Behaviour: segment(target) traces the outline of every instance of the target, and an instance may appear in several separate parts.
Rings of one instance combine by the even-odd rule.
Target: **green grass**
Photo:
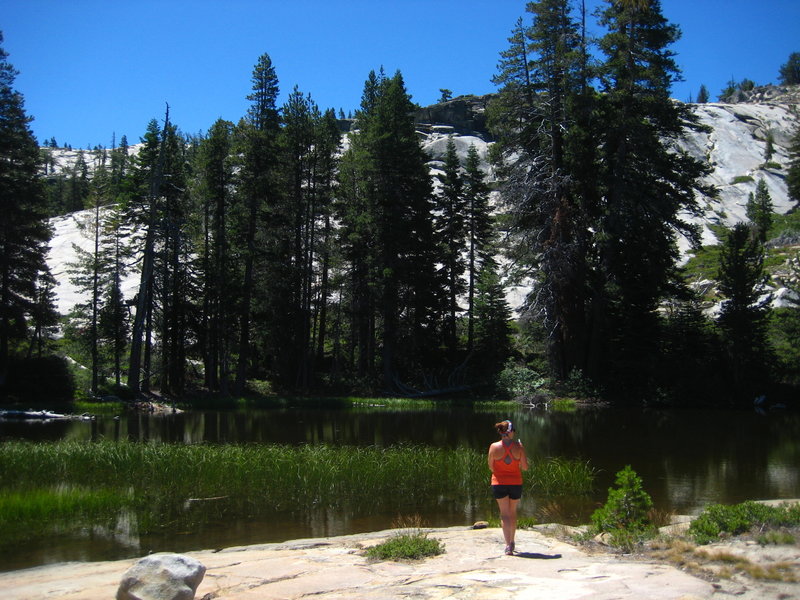
[[[0,540],[11,542],[82,529],[99,523],[110,522],[123,510],[131,506],[131,497],[123,490],[74,488],[60,486],[56,488],[41,488],[0,494]]]
[[[550,408],[555,411],[562,412],[575,412],[577,409],[577,403],[575,399],[571,398],[557,398],[552,401]]]
[[[81,502],[66,502],[64,494],[53,490],[97,490],[106,503],[101,516],[122,508],[135,511],[140,533],[153,532],[177,526],[188,527],[234,515],[241,519],[273,512],[320,509],[369,511],[380,501],[382,509],[399,512],[428,503],[432,497],[444,500],[487,496],[489,474],[484,451],[466,448],[445,449],[422,446],[400,445],[386,448],[314,445],[182,445],[102,441],[38,443],[11,441],[0,444],[0,543],[17,539],[4,527],[12,522],[22,525],[13,531],[24,531],[26,524],[41,532],[59,530],[73,518],[83,518]],[[562,459],[535,461],[526,476],[526,487],[537,494],[585,494],[591,491],[595,472],[587,463]],[[29,514],[20,513],[21,499],[39,497],[54,507]],[[214,497],[214,502],[192,501]],[[370,493],[364,494],[367,481]]]
[[[796,540],[795,536],[788,532],[776,530],[771,530],[762,534],[757,537],[757,542],[761,545],[794,545]]]
[[[113,416],[121,414],[125,408],[125,404],[121,401],[103,401],[75,400],[72,405],[72,412],[76,414],[84,414]]]
[[[685,266],[686,278],[690,281],[715,280],[717,276],[719,268],[722,245],[710,245],[701,247],[687,262]]]
[[[772,214],[772,224],[770,228],[768,237],[772,238],[780,236],[782,233],[795,232],[800,232],[800,211],[795,210],[785,214]]]
[[[534,460],[529,470],[525,475],[525,485],[531,492],[547,496],[570,495],[584,495],[590,493],[593,488],[596,471],[586,462],[555,457],[540,461]]]
[[[399,533],[392,536],[384,542],[367,549],[365,555],[369,558],[375,560],[416,560],[444,553],[444,545],[437,539],[429,538],[426,532],[418,530]]]
[[[531,528],[538,524],[536,517],[522,516],[518,516],[517,521],[517,529],[524,529]],[[501,527],[501,521],[498,515],[493,515],[487,519],[488,527],[498,528]]]
[[[185,404],[188,408],[238,409],[255,408],[265,409],[286,408],[318,408],[339,409],[358,408],[398,410],[425,410],[467,406],[477,410],[503,410],[518,407],[516,403],[506,400],[474,400],[470,398],[407,398],[343,396],[339,397],[309,397],[254,394],[244,397],[224,397],[213,395],[200,396]]]

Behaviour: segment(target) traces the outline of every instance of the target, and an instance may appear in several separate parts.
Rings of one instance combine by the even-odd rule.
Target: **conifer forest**
[[[351,116],[316,104],[311,93],[296,86],[280,106],[278,69],[267,52],[255,58],[247,111],[237,122],[216,120],[204,134],[186,135],[168,106],[147,125],[134,153],[127,137],[86,152],[71,171],[53,174],[47,164],[48,151],[33,138],[10,58],[0,48],[0,395],[13,399],[31,393],[97,396],[155,391],[173,398],[198,393],[240,398],[260,386],[286,394],[428,396],[566,394],[628,404],[725,405],[796,396],[800,378],[800,305],[777,311],[760,302],[771,219],[768,191],[762,190],[748,207],[751,220],[725,232],[713,273],[723,300],[720,312],[709,315],[679,262],[678,238],[699,242],[697,229],[685,219],[716,191],[703,180],[709,167],[676,148],[676,139],[701,126],[690,105],[670,99],[670,85],[681,75],[672,50],[680,29],[663,18],[660,1],[608,0],[599,15],[586,15],[570,0],[527,2],[526,17],[513,24],[493,81],[499,89],[487,106],[492,179],[474,146],[463,159],[451,139],[440,171],[432,175],[415,127],[413,103],[400,72],[388,74],[379,65],[365,77],[360,105]],[[93,243],[70,268],[70,278],[86,299],[70,315],[58,315],[53,303],[55,282],[46,265],[51,217],[89,209],[83,232]],[[524,280],[532,283],[522,311],[512,313],[505,286]],[[789,191],[799,201],[800,135],[795,132]],[[136,294],[125,298],[120,282],[133,273],[139,278]],[[68,360],[85,366],[88,379],[82,392]],[[589,41],[585,20],[596,18],[605,35]]]

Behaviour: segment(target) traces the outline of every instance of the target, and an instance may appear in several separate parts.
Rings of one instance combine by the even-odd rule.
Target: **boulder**
[[[164,554],[151,555],[141,559],[124,574],[116,595],[117,600],[193,600],[195,593],[203,578],[206,570],[205,566],[195,559],[179,554]]]

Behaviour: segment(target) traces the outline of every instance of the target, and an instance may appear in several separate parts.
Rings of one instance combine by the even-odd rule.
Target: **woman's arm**
[[[521,442],[518,442],[521,453],[520,460],[520,469],[527,471],[529,466],[525,449]]]
[[[487,457],[487,461],[489,469],[492,470],[493,468],[493,448],[494,444],[490,444]]]

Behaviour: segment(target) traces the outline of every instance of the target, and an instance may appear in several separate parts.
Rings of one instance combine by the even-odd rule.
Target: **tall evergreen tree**
[[[606,59],[600,70],[603,92],[601,107],[604,126],[600,140],[601,168],[598,181],[603,200],[602,211],[596,227],[606,316],[607,346],[604,350],[603,373],[611,384],[623,384],[614,391],[630,400],[641,399],[648,389],[652,389],[658,359],[659,321],[657,310],[661,299],[683,293],[681,280],[675,267],[677,256],[676,236],[680,234],[696,240],[696,232],[680,215],[698,210],[694,191],[711,194],[711,190],[700,185],[699,180],[708,168],[677,149],[674,141],[681,137],[685,126],[693,126],[696,122],[687,105],[672,102],[669,93],[671,84],[680,76],[670,47],[679,37],[679,29],[663,18],[659,0],[634,3],[609,0],[600,21],[609,31],[599,42]]]
[[[121,363],[127,335],[127,313],[122,295],[121,282],[127,271],[126,260],[128,254],[123,239],[125,232],[120,210],[117,205],[107,206],[110,198],[114,198],[115,190],[111,174],[103,163],[93,173],[90,198],[95,208],[77,223],[82,234],[89,242],[89,250],[73,244],[78,260],[69,266],[71,281],[78,289],[85,301],[77,305],[70,316],[72,321],[77,323],[75,330],[84,332],[79,341],[88,351],[91,377],[89,390],[93,395],[99,392],[101,378],[113,374],[116,383],[121,384]]]
[[[284,270],[275,281],[284,291],[279,295],[284,301],[275,314],[275,346],[281,350],[274,353],[277,359],[276,372],[284,381],[305,388],[310,384],[312,355],[312,297],[315,285],[314,268],[319,216],[317,211],[314,173],[316,158],[315,147],[315,121],[319,119],[319,109],[309,96],[303,95],[296,85],[281,111],[283,124],[279,141],[282,163],[282,189],[286,190],[284,224],[282,237],[286,259],[282,261]]]
[[[1,46],[3,38],[0,32],[0,343],[0,390],[5,387],[9,369],[9,361],[13,342],[27,337],[27,322],[37,303],[37,283],[43,281],[49,271],[45,260],[51,233],[47,220],[47,199],[39,176],[40,158],[38,145],[29,127],[31,119],[25,112],[23,96],[13,88],[17,72],[7,60],[8,55]]]
[[[463,275],[465,267],[464,254],[466,250],[465,205],[461,166],[452,136],[448,139],[442,174],[438,175],[440,186],[435,205],[437,237],[440,249],[439,254],[440,268],[445,294],[443,300],[444,320],[444,341],[449,351],[450,357],[454,359],[457,349],[457,319],[460,311],[459,298],[465,290]]]
[[[143,146],[138,155],[133,176],[133,195],[126,206],[126,219],[131,226],[143,232],[143,239],[133,238],[142,247],[139,289],[136,296],[136,304],[130,344],[127,385],[133,392],[148,391],[152,373],[152,332],[157,241],[161,210],[161,187],[164,170],[166,133],[170,126],[168,109],[162,131],[156,121],[152,119],[142,140]]]
[[[400,372],[410,373],[419,369],[431,347],[435,347],[435,323],[431,322],[437,295],[434,274],[435,251],[431,221],[431,182],[424,154],[416,136],[412,118],[413,108],[400,72],[391,78],[371,72],[365,84],[356,132],[351,135],[351,146],[342,161],[340,195],[344,209],[341,214],[343,242],[347,245],[345,252],[353,274],[350,292],[353,321],[352,333],[359,375],[374,376],[370,356],[380,346],[384,386],[391,386]]]
[[[482,373],[491,377],[498,373],[511,355],[511,310],[505,297],[505,291],[498,270],[498,266],[493,257],[487,255],[480,268],[475,299],[475,340],[474,344],[475,362]]]
[[[696,101],[697,103],[702,104],[706,103],[710,100],[710,95],[708,90],[704,84],[701,84]]]
[[[320,220],[318,255],[319,283],[315,297],[316,312],[314,321],[315,325],[314,337],[316,341],[315,364],[323,362],[328,338],[328,308],[333,287],[331,283],[331,273],[338,253],[335,247],[334,225],[332,217],[333,203],[336,193],[336,175],[338,168],[338,155],[341,142],[341,138],[334,110],[329,108],[315,124],[315,154],[314,187],[316,191],[316,202]]]
[[[189,202],[187,190],[187,143],[173,124],[164,130],[162,173],[163,179],[160,187],[161,211],[159,226],[159,241],[155,274],[156,292],[154,297],[160,346],[159,382],[162,390],[168,393],[179,394],[183,392],[186,381],[186,362],[189,337],[189,322],[193,292],[193,258],[195,254],[187,228],[189,216]]]
[[[238,353],[234,392],[239,394],[243,393],[252,359],[251,335],[253,323],[252,316],[256,286],[256,271],[263,263],[263,247],[273,242],[271,232],[277,224],[274,220],[279,217],[279,199],[275,185],[276,145],[280,122],[276,103],[279,90],[277,76],[270,57],[265,53],[260,56],[253,70],[252,79],[252,92],[246,97],[251,103],[241,129],[243,137],[242,164],[240,171],[240,192],[243,196],[242,208],[236,215],[237,236],[234,242],[243,265],[241,288],[241,297],[238,304],[238,328],[239,332]],[[271,281],[271,273],[261,273],[266,281]]]
[[[769,353],[766,334],[766,302],[758,302],[767,280],[763,268],[763,247],[748,225],[739,222],[728,234],[722,249],[718,279],[720,292],[725,298],[718,319],[718,324],[722,332],[729,363],[728,377],[730,393],[740,401],[751,401],[758,393],[763,393],[771,360]]]
[[[471,352],[474,346],[475,296],[480,266],[490,255],[490,251],[493,247],[494,227],[494,220],[489,207],[489,188],[485,181],[485,175],[481,169],[480,160],[476,147],[472,143],[468,150],[463,176],[465,223],[467,238],[466,258],[467,284],[467,351]]]
[[[86,221],[78,224],[84,236],[91,241],[91,250],[84,250],[76,244],[72,244],[79,261],[71,266],[71,281],[83,296],[89,299],[75,308],[89,324],[85,328],[90,357],[90,391],[92,395],[98,395],[100,370],[98,319],[101,300],[101,261],[100,250],[102,234],[102,221],[101,208],[107,180],[104,165],[96,171],[92,184],[93,211]]]
[[[203,221],[199,226],[202,238],[198,245],[202,249],[201,267],[203,296],[199,345],[204,364],[205,385],[211,390],[229,393],[235,330],[232,308],[236,300],[234,286],[236,270],[230,247],[230,216],[233,194],[234,167],[232,157],[233,134],[234,128],[232,123],[220,119],[212,125],[207,137],[201,141],[196,160],[196,195]]]
[[[511,249],[515,262],[530,268],[524,274],[536,278],[535,292],[528,297],[528,310],[542,319],[549,336],[548,358],[555,377],[564,377],[584,360],[586,261],[587,251],[585,201],[579,182],[590,174],[578,164],[585,159],[580,152],[569,151],[582,145],[572,139],[585,130],[578,129],[584,119],[582,100],[586,76],[584,38],[578,25],[572,17],[568,0],[541,0],[528,3],[527,10],[533,17],[533,25],[522,30],[526,45],[517,49],[518,56],[530,56],[525,73],[531,80],[520,80],[518,72],[506,69],[498,79],[511,86],[510,92],[527,84],[536,96],[518,95],[510,101],[522,107],[516,111],[521,120],[518,126],[500,121],[499,131],[502,143],[514,160],[504,188],[504,197],[511,217],[513,245]],[[509,92],[504,88],[501,97]]]
[[[492,83],[520,97],[510,106],[519,107],[532,107],[534,100],[533,78],[531,71],[529,53],[529,32],[521,16],[517,21],[508,40],[510,47],[500,53],[501,59],[498,66],[498,72],[492,79]]]

